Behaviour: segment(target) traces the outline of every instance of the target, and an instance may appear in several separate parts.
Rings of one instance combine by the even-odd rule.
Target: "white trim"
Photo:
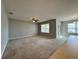
[[[9,40],[18,39],[27,37],[34,36],[32,35],[28,35],[30,36],[25,36],[15,37],[9,38]]]

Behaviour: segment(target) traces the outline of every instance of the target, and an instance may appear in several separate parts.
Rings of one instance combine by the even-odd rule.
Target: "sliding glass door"
[[[75,21],[71,23],[68,23],[68,33],[78,33],[78,23],[79,22]]]
[[[76,38],[77,38],[78,34],[78,21],[75,21],[68,23],[68,34],[69,38],[73,38],[71,39]]]

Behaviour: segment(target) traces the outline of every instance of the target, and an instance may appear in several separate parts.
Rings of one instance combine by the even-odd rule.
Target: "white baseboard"
[[[32,35],[27,35],[29,36],[25,36],[15,37],[9,38],[9,40],[18,39],[28,37],[34,36]]]
[[[27,36],[23,36],[17,37],[9,38],[9,40],[12,40],[22,38],[34,36],[35,35],[29,35]],[[5,45],[2,52],[1,53],[1,59],[5,51],[8,41],[5,43]]]

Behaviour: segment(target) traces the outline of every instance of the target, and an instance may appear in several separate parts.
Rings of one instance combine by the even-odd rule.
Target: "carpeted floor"
[[[48,59],[53,52],[54,54],[54,52],[60,45],[64,43],[64,41],[60,41],[56,39],[49,39],[42,37],[30,37],[21,39],[10,40],[9,42],[5,52],[2,58],[3,59]]]

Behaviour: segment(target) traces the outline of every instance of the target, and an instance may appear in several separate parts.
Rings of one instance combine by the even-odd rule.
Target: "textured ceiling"
[[[18,20],[32,21],[30,20],[32,19],[30,18],[35,17],[40,19],[40,21],[50,20],[48,19],[53,19],[64,20],[62,21],[67,20],[77,19],[77,12],[78,14],[77,10],[78,6],[77,7],[78,1],[76,0],[5,0],[6,8],[7,12],[13,12],[13,15],[8,14],[8,17],[11,18]]]

